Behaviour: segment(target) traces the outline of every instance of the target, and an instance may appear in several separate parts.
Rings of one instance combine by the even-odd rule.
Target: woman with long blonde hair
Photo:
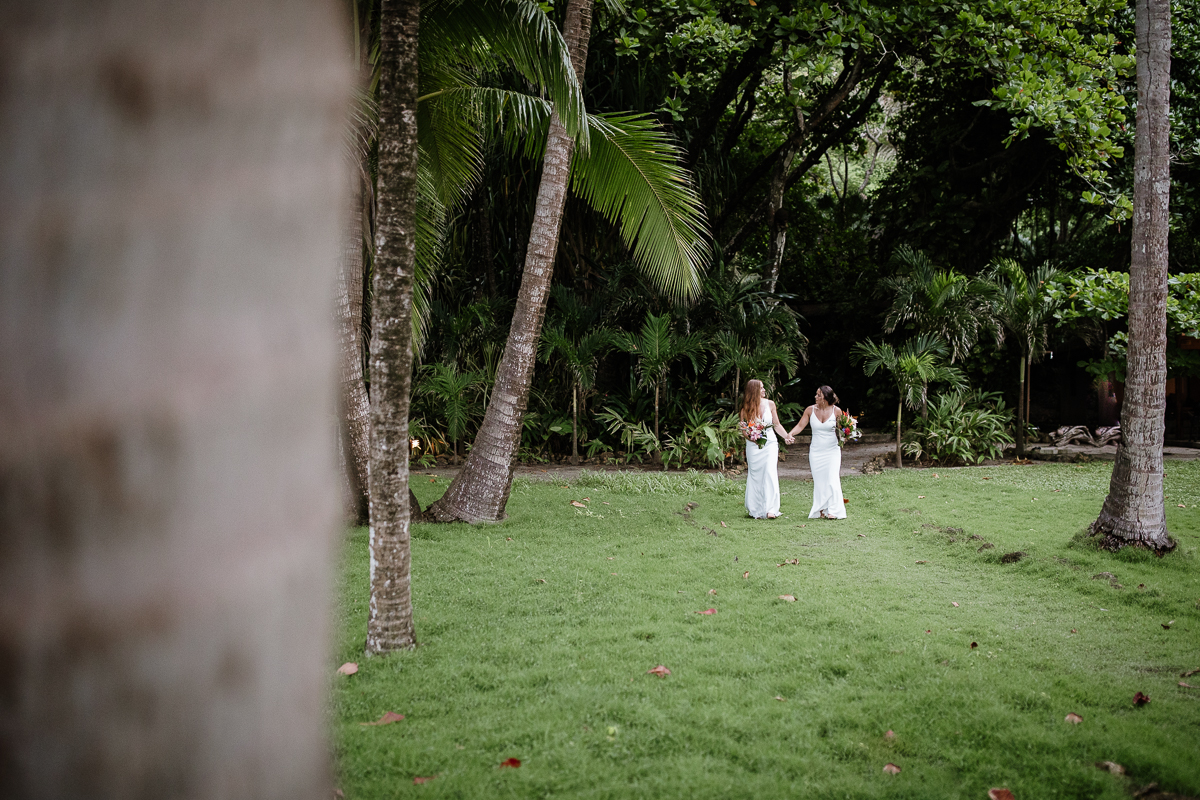
[[[739,411],[740,429],[746,439],[746,461],[748,466],[745,497],[745,505],[749,516],[759,519],[773,519],[780,517],[780,493],[777,468],[778,458],[778,440],[775,433],[790,445],[794,440],[781,425],[775,403],[766,397],[766,391],[761,381],[752,378],[746,385],[742,403]]]

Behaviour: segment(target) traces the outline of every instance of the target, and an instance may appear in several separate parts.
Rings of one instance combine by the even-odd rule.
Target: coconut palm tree
[[[700,372],[706,344],[702,336],[695,333],[680,335],[671,330],[669,316],[648,314],[638,335],[627,332],[618,333],[615,340],[617,347],[635,355],[639,385],[654,389],[654,437],[661,441],[659,420],[661,395],[665,392],[667,375],[672,364],[682,359],[688,359],[696,372]]]
[[[952,269],[938,269],[924,253],[905,246],[898,249],[891,260],[901,274],[880,281],[880,291],[892,297],[892,303],[885,317],[884,331],[892,334],[901,324],[910,323],[920,332],[936,335],[948,345],[950,363],[963,359],[983,334],[990,333],[998,337],[998,329],[990,312],[992,288],[988,282],[963,275]]]
[[[1104,535],[1104,545],[1114,549],[1135,543],[1161,553],[1176,546],[1166,530],[1162,448],[1165,436],[1166,324],[1165,308],[1168,289],[1169,176],[1170,158],[1169,116],[1171,52],[1171,3],[1167,0],[1137,0],[1135,13],[1138,102],[1136,112],[1133,231],[1131,252],[1126,390],[1121,413],[1123,444],[1118,449],[1107,497],[1090,532]]]
[[[1060,303],[1048,289],[1049,282],[1060,280],[1062,274],[1048,265],[1039,266],[1029,275],[1016,261],[1005,259],[997,262],[989,268],[985,279],[996,288],[991,294],[993,315],[1002,324],[1004,333],[1015,340],[1020,351],[1016,432],[1015,437],[1016,456],[1023,458],[1025,454],[1025,431],[1029,412],[1027,382],[1032,363],[1045,352],[1049,336],[1050,323]]]
[[[611,115],[587,118],[586,133],[575,137],[553,110],[545,138],[524,139],[544,142],[542,171],[521,286],[508,338],[485,416],[466,464],[431,511],[439,520],[496,520],[503,515],[511,484],[513,462],[518,450],[556,254],[564,204],[569,185],[598,212],[615,222],[634,259],[666,291],[680,297],[692,297],[699,291],[699,270],[707,256],[701,203],[680,165],[676,148],[651,118],[639,115]],[[592,0],[567,0],[562,37],[567,41],[576,78],[582,82],[591,26]],[[534,103],[523,106],[535,111]]]
[[[902,467],[902,438],[901,427],[903,406],[908,405],[910,409],[926,412],[928,401],[928,388],[931,383],[945,383],[955,390],[967,388],[965,378],[960,369],[941,363],[951,355],[951,349],[937,336],[930,334],[920,334],[897,348],[887,343],[877,344],[870,340],[856,344],[851,350],[852,363],[862,362],[865,374],[872,377],[880,369],[890,374],[898,390],[898,405],[896,423],[896,449],[895,458],[897,467]]]

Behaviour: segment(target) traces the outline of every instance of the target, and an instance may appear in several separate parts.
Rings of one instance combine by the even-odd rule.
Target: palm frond
[[[700,275],[711,254],[705,232],[704,208],[687,171],[680,165],[679,150],[653,119],[636,113],[588,116],[590,152],[577,151],[573,159],[573,190],[596,210],[616,224],[635,261],[661,289],[674,296],[690,300],[700,293]]]

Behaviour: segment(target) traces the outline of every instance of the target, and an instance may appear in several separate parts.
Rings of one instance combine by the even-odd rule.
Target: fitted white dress
[[[828,420],[821,423],[814,412],[810,417],[810,426],[812,433],[812,439],[809,451],[809,458],[814,486],[814,499],[809,518],[819,518],[823,509],[827,516],[842,519],[846,518],[845,506],[840,481],[841,449],[838,444],[835,429],[836,422],[835,415],[831,409]]]
[[[760,402],[759,414],[764,423],[766,443],[761,449],[756,442],[746,441],[746,459],[748,467],[745,496],[745,506],[749,515],[759,519],[780,515],[780,492],[777,468],[778,460],[778,441],[772,426],[773,422],[768,404],[765,400]]]

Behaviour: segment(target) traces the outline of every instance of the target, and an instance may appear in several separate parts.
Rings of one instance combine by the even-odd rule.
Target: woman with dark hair
[[[773,519],[780,517],[780,493],[777,468],[778,458],[778,442],[775,431],[789,444],[795,441],[785,430],[780,423],[775,403],[766,398],[766,391],[761,381],[752,379],[746,385],[742,404],[739,413],[743,435],[758,436],[755,440],[747,437],[746,448],[747,474],[745,505],[749,516],[759,519]]]
[[[809,451],[809,457],[814,486],[814,502],[808,518],[845,519],[846,515],[840,481],[841,450],[837,438],[837,416],[843,412],[837,407],[838,398],[829,385],[823,385],[816,391],[815,404],[807,407],[801,420],[789,434],[793,437],[811,422],[812,430],[812,440]]]

